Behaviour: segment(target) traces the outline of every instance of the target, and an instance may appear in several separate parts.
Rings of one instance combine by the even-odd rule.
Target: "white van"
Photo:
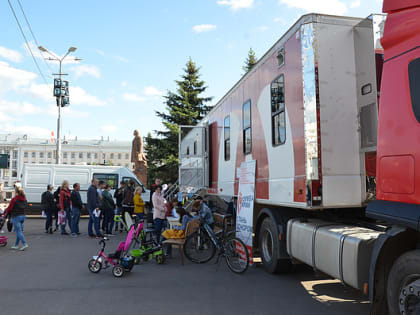
[[[60,186],[64,180],[68,181],[71,189],[74,183],[79,183],[81,187],[80,191],[83,203],[87,203],[87,191],[91,183],[93,177],[99,180],[102,180],[111,186],[111,193],[113,196],[115,189],[119,188],[119,183],[123,181],[127,182],[132,179],[135,183],[136,187],[141,186],[143,190],[142,198],[147,205],[150,199],[150,190],[146,190],[145,186],[137,178],[128,168],[124,167],[93,165],[67,165],[45,164],[24,164],[21,183],[26,195],[27,200],[30,205],[30,210],[40,210],[41,195],[47,188],[48,184],[54,185],[54,191]]]

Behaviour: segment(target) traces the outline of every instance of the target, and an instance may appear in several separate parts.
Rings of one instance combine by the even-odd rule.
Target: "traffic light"
[[[57,97],[57,106],[59,106],[59,101],[58,97],[62,99],[61,105],[62,107],[69,106],[70,102],[69,101],[69,82],[64,80],[56,79],[54,79],[54,96]]]

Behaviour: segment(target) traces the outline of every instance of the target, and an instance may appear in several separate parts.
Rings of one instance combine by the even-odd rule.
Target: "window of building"
[[[104,153],[103,152],[102,157],[105,161],[106,157],[106,154]]]
[[[36,154],[35,152],[32,152],[31,156],[33,157],[31,158],[35,158]]]
[[[24,158],[28,158],[28,152],[24,152]]]
[[[40,158],[44,158],[44,152],[40,152],[39,155]]]
[[[110,159],[114,159],[114,153],[111,153],[110,155]]]
[[[249,99],[243,106],[243,150],[244,154],[248,154],[251,153],[252,149],[252,142],[251,121],[251,102]]]
[[[230,116],[227,116],[224,120],[224,157],[225,161],[229,161],[230,159]]]
[[[280,66],[284,65],[285,58],[284,54],[285,55],[284,49],[283,48],[279,50],[277,54],[277,59],[278,67],[282,67]]]
[[[83,159],[83,153],[79,153],[79,158],[82,159]]]
[[[75,157],[75,153],[71,153],[71,158],[74,159]]]
[[[50,152],[49,151],[47,157],[50,158],[52,157],[52,153]]]
[[[14,150],[13,153],[13,159],[17,159],[18,153],[18,152]]]
[[[68,153],[66,151],[63,155],[64,158],[67,158],[68,157]]]
[[[118,159],[121,160],[122,158],[122,154],[120,152],[118,155]]]
[[[91,157],[91,153],[87,153],[87,158],[90,159]]]
[[[75,165],[75,162],[71,162],[71,165]]]
[[[12,160],[12,169],[17,169],[17,161],[16,160]]]
[[[194,141],[193,148],[193,154],[196,155],[197,155],[197,141]]]
[[[418,122],[420,122],[420,88],[419,90],[420,82],[420,58],[417,58],[409,63],[408,67],[409,81],[410,91],[411,97],[411,101],[414,114]]]
[[[186,154],[188,157],[190,155],[190,151],[189,147],[187,147]]]
[[[95,153],[94,156],[95,159],[98,159],[98,153]]]
[[[284,76],[285,75],[281,75],[271,83],[271,105],[272,127],[272,142],[273,146],[284,144],[286,140],[286,134],[285,99]]]
[[[125,168],[126,166],[128,169],[129,165],[130,164],[125,164]]]
[[[126,152],[125,159],[129,159],[129,154],[127,153]]]

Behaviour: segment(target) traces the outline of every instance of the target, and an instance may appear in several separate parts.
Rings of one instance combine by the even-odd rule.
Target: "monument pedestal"
[[[147,164],[143,161],[139,162],[136,162],[134,166],[134,170],[133,172],[140,181],[146,188],[147,184]]]

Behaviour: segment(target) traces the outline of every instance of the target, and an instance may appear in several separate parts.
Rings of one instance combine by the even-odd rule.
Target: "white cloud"
[[[361,3],[361,1],[359,0],[354,0],[354,1],[350,3],[350,8],[355,8],[360,7]]]
[[[98,78],[101,76],[101,73],[99,68],[93,65],[80,65],[70,68],[70,70],[74,72],[74,75],[76,79],[86,74],[87,75]]]
[[[140,102],[145,100],[145,98],[136,94],[132,93],[124,93],[123,95],[123,99],[128,100],[126,101]]]
[[[104,101],[99,99],[95,96],[87,93],[83,88],[76,86],[72,87],[71,85],[69,88],[70,100],[70,104],[78,105],[97,106],[101,106],[106,105]]]
[[[212,24],[202,24],[198,25],[194,25],[192,28],[193,32],[198,33],[206,32],[210,31],[215,30],[217,26]]]
[[[102,125],[104,126],[100,126],[102,127],[100,128],[102,132],[107,133],[113,133],[118,130],[117,126],[113,125]]]
[[[22,61],[23,57],[21,53],[17,51],[0,46],[0,57],[1,57],[13,62],[17,62],[17,63]]]
[[[23,91],[33,97],[47,101],[53,102],[54,101],[53,90],[53,85],[51,84],[43,84],[31,83],[29,87],[25,88]]]
[[[330,14],[337,15],[343,15],[348,10],[347,6],[343,1],[339,0],[325,0],[321,1],[305,0],[279,0],[279,4],[285,4],[289,7],[301,9],[307,12],[320,13]]]
[[[228,6],[233,10],[235,11],[241,9],[247,8],[251,8],[254,4],[254,0],[220,0],[216,1],[217,4],[223,6]]]
[[[269,29],[269,27],[263,25],[263,26],[258,27],[258,30],[263,31],[265,31]]]
[[[128,81],[125,80],[121,82],[121,86],[124,87],[126,87],[128,85]]]
[[[35,73],[23,70],[17,68],[11,67],[8,63],[0,61],[0,93],[6,92],[10,90],[16,90],[22,87],[26,86],[32,81],[38,77]]]
[[[130,61],[129,59],[122,56],[117,55],[112,57],[114,58],[114,59],[118,61],[126,63],[130,62]]]
[[[144,94],[147,96],[162,96],[164,93],[157,88],[153,86],[148,86],[144,88]]]

